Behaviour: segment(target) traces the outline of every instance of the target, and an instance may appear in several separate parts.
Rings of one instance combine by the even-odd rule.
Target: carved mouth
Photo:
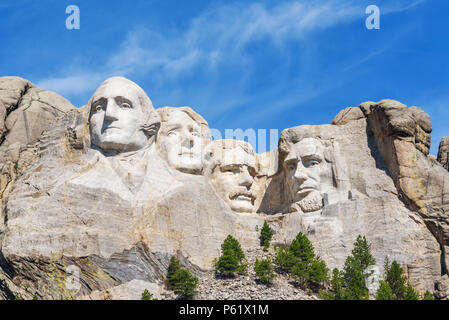
[[[251,202],[252,206],[254,204],[255,196],[249,193],[241,193],[236,195],[232,197],[231,196],[231,200],[237,200]]]

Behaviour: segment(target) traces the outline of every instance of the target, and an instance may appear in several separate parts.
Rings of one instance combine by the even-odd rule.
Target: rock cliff
[[[250,145],[241,141],[211,140],[209,127],[205,119],[188,107],[154,109],[151,101],[140,87],[126,79],[117,77],[106,80],[93,94],[86,106],[77,109],[60,95],[37,88],[28,81],[15,77],[0,78],[0,155],[1,159],[0,196],[2,209],[0,223],[0,298],[22,297],[29,300],[34,295],[44,299],[73,299],[106,298],[139,298],[135,291],[150,287],[158,297],[163,297],[163,284],[170,257],[176,254],[185,266],[202,278],[202,288],[207,286],[213,259],[219,256],[221,244],[228,234],[235,236],[248,253],[259,248],[259,229],[266,220],[275,231],[273,243],[286,245],[301,231],[306,234],[328,266],[341,268],[358,234],[366,235],[376,259],[376,274],[382,274],[384,257],[397,260],[405,270],[410,283],[420,292],[428,290],[443,299],[449,295],[447,281],[449,261],[449,175],[447,168],[447,143],[441,142],[438,162],[429,155],[431,126],[429,116],[418,107],[408,107],[396,101],[367,102],[341,111],[330,124],[313,126],[306,125],[285,129],[281,134],[278,149],[257,155]],[[201,298],[222,296],[208,290]],[[296,297],[293,292],[278,298]],[[287,281],[278,281],[280,286],[288,285]]]

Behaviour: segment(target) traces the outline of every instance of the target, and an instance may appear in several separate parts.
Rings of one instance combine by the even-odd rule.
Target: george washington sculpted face
[[[103,82],[93,95],[91,99],[90,124],[91,143],[99,148],[107,151],[110,150],[121,152],[134,151],[141,149],[148,145],[149,139],[157,130],[159,123],[159,117],[154,110],[151,101],[142,89],[136,84],[131,81],[121,77],[112,77]]]

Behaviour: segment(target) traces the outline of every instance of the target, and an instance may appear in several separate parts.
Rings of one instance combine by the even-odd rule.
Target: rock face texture
[[[437,159],[443,166],[445,168],[448,170],[449,170],[449,136],[447,137],[443,137],[441,141],[439,146],[439,150]]]
[[[247,252],[255,252],[260,245],[260,228],[266,220],[275,231],[273,243],[287,244],[301,231],[311,239],[316,251],[330,267],[341,268],[358,234],[366,235],[376,259],[375,274],[382,274],[385,256],[397,260],[405,270],[411,285],[421,292],[429,290],[442,299],[448,297],[447,278],[449,259],[449,173],[444,164],[444,148],[437,161],[429,156],[431,123],[427,114],[417,107],[408,107],[396,101],[365,102],[358,107],[343,109],[329,125],[303,126],[286,129],[282,132],[278,149],[256,155],[249,144],[235,141],[210,141],[208,122],[188,107],[155,109],[143,90],[129,80],[117,77],[106,80],[95,92],[86,106],[77,109],[59,95],[35,87],[28,81],[13,77],[0,78],[1,156],[0,196],[2,208],[0,223],[0,298],[32,298],[34,294],[43,299],[138,299],[145,288],[158,297],[166,297],[163,285],[170,257],[177,254],[182,263],[201,278],[201,288],[208,288],[213,259],[219,256],[221,243],[230,234],[236,237]],[[279,298],[306,297],[302,293],[283,288],[289,281],[280,279]],[[198,296],[226,298],[209,289]],[[242,286],[242,295],[249,294]]]

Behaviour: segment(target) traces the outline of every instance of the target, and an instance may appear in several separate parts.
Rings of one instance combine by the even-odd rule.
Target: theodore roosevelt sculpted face
[[[254,212],[255,208],[254,203],[256,199],[256,194],[253,188],[254,178],[256,174],[254,153],[250,145],[246,142],[233,140],[217,140],[212,141],[206,153],[206,158],[209,159],[207,166],[206,175],[209,179],[210,183],[218,194],[230,207],[233,211],[240,212]]]

